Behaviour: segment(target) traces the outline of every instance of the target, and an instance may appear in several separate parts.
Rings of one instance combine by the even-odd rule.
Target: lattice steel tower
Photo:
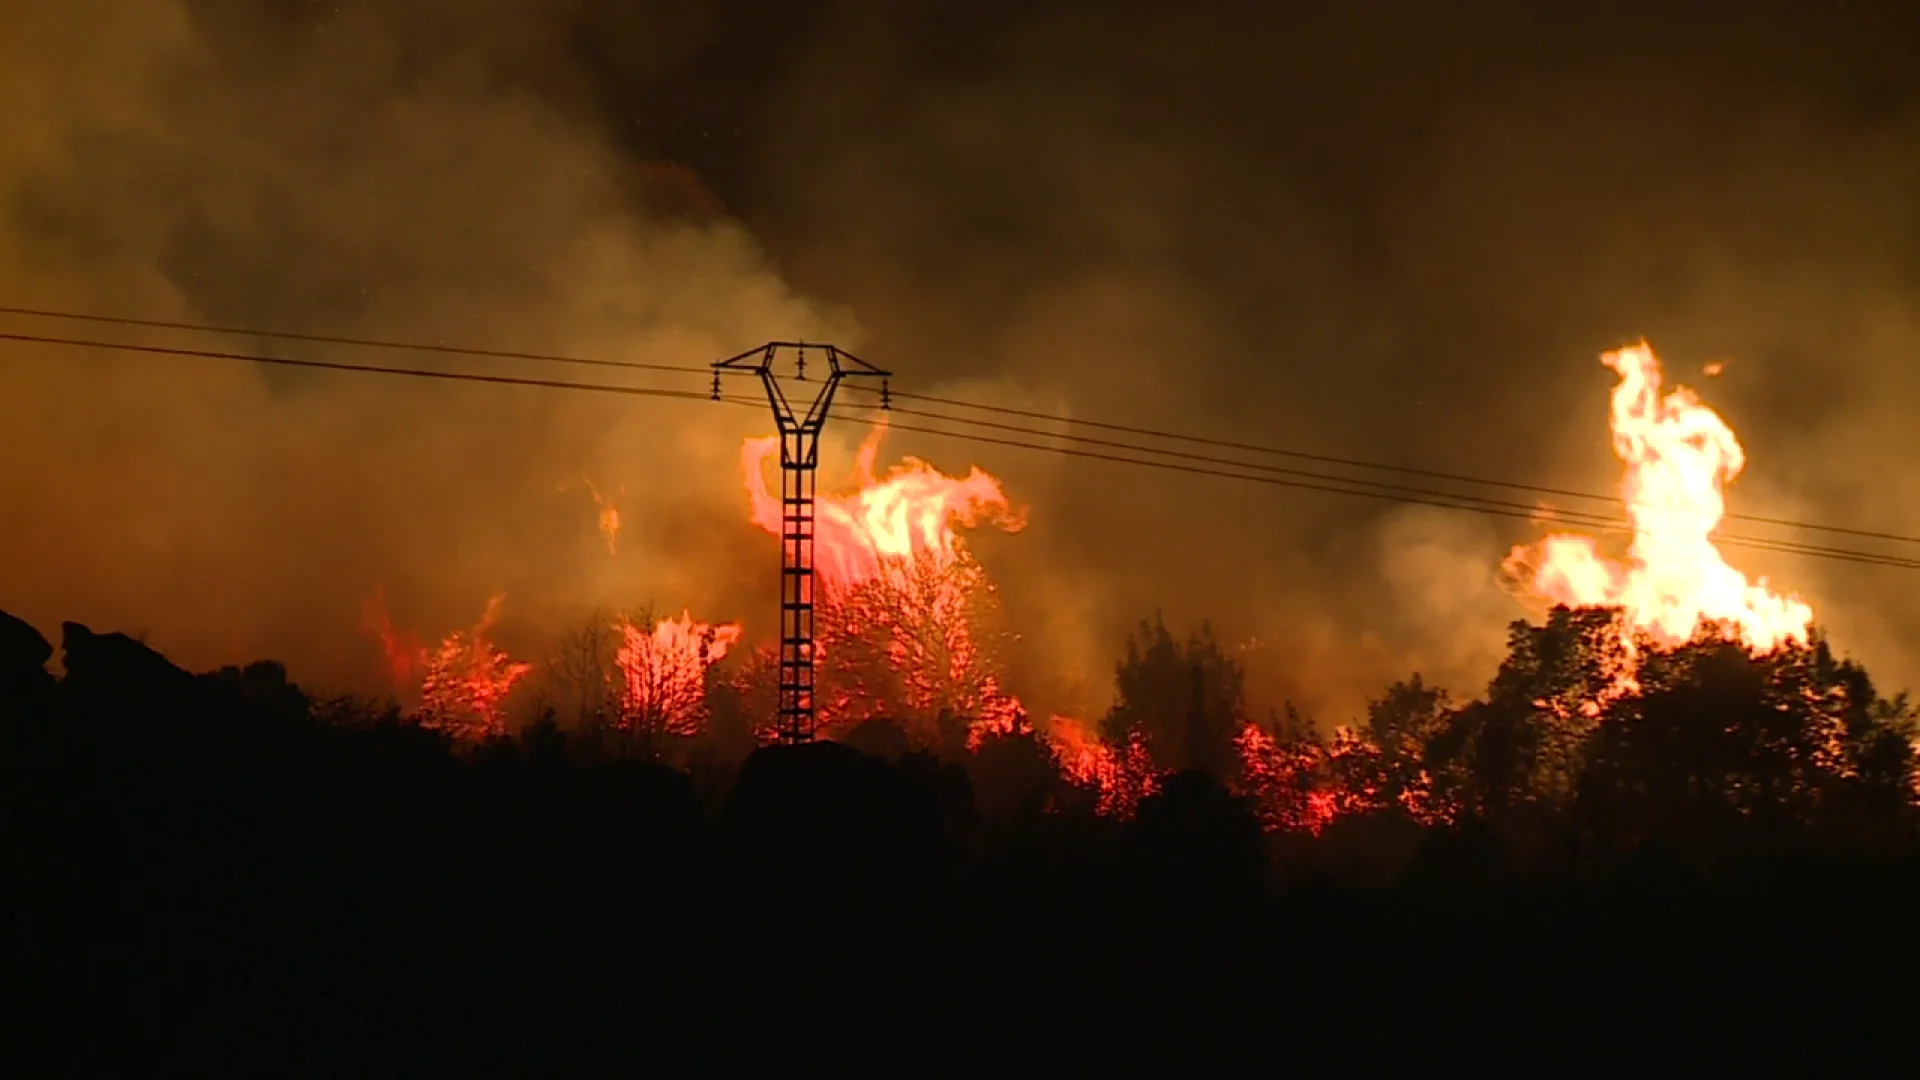
[[[773,342],[714,364],[713,399],[720,400],[720,377],[724,370],[759,374],[779,428],[782,483],[782,542],[778,705],[775,726],[781,743],[793,744],[811,741],[815,736],[814,601],[814,500],[820,436],[840,380],[851,376],[881,379],[881,408],[890,407],[889,373],[832,346],[796,342]],[[829,369],[805,414],[797,414],[780,384],[776,362],[782,352],[794,353],[794,381],[805,382],[808,350],[824,354]]]

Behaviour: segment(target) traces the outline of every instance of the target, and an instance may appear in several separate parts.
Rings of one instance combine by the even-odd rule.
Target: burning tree
[[[738,642],[742,629],[736,624],[710,624],[697,621],[686,611],[677,618],[659,618],[650,607],[627,613],[597,611],[564,639],[547,667],[547,679],[556,696],[576,716],[579,730],[623,753],[656,760],[670,740],[691,738],[704,733],[710,716],[711,669]]]
[[[941,715],[969,718],[974,740],[987,729],[1011,734],[1018,726],[1020,704],[1000,689],[1001,643],[1010,636],[1002,627],[997,592],[978,562],[962,549],[947,557],[922,550],[884,562],[873,576],[829,592],[820,610],[819,648],[826,665],[824,685],[829,713],[838,725],[883,717],[903,719],[922,742],[940,735],[935,729]]]
[[[677,619],[654,619],[649,612],[619,625],[620,643],[615,659],[619,673],[618,709],[612,727],[629,747],[648,760],[659,758],[665,740],[693,738],[705,729],[708,717],[708,671],[741,638],[738,624],[714,625],[696,622],[687,611]]]
[[[1125,819],[1132,817],[1141,800],[1158,790],[1161,774],[1139,732],[1131,733],[1118,748],[1109,745],[1077,720],[1056,716],[1051,719],[1045,736],[1062,773],[1071,783],[1093,796],[1095,813]]]
[[[1335,816],[1336,806],[1326,769],[1327,749],[1309,722],[1290,705],[1266,726],[1249,722],[1242,725],[1233,743],[1240,760],[1241,783],[1264,827],[1271,831],[1319,831]]]
[[[883,718],[904,721],[918,743],[942,743],[942,717],[964,718],[970,744],[989,731],[1011,732],[1022,729],[1024,712],[1002,686],[1000,646],[1011,636],[1001,627],[997,594],[983,567],[966,548],[955,528],[991,522],[1012,532],[1023,526],[994,477],[976,468],[964,477],[950,477],[916,459],[907,459],[881,478],[873,467],[883,429],[863,443],[856,461],[856,490],[846,495],[818,495],[815,505],[816,659],[821,665],[818,707],[824,724],[843,730],[861,721]],[[777,440],[753,439],[743,447],[742,462],[754,523],[776,536],[781,530],[781,506],[766,483],[765,464],[777,451]]]
[[[503,701],[515,684],[531,670],[533,665],[513,661],[488,638],[504,596],[496,595],[490,599],[479,622],[471,629],[453,632],[425,657],[418,718],[422,726],[446,733],[457,742],[472,743],[506,734]]]

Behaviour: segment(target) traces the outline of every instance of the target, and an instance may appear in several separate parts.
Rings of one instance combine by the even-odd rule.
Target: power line
[[[1064,439],[1084,444],[1276,474],[1365,486],[1389,493],[1402,493],[1424,498],[1440,497],[1478,504],[1470,509],[1495,508],[1505,516],[1519,515],[1538,522],[1546,514],[1557,522],[1623,532],[1630,527],[1627,521],[1580,510],[1544,510],[1534,505],[1464,493],[1440,491],[1233,460],[1052,432],[915,410],[889,409],[891,413],[1007,431],[1030,436]],[[1774,538],[1722,534],[1715,538],[1735,545],[1802,554],[1890,559],[1900,566],[1911,562],[1920,567],[1920,560],[1833,548]]]
[[[901,432],[1022,449],[1180,473],[1258,483],[1270,486],[1345,495],[1543,523],[1541,510],[1488,502],[1477,496],[1412,488],[1369,490],[1348,485],[1368,482],[1346,477],[1308,473],[1297,478],[1232,471],[1247,464],[1212,458],[1228,468],[1216,468],[960,432],[895,424],[879,418],[850,416],[851,421]],[[218,359],[275,366],[593,392],[694,401],[712,400],[710,394],[686,390],[584,383],[465,372],[439,371],[297,359],[234,352],[76,339],[0,332],[0,340],[180,357]],[[1716,539],[1731,545],[1765,551],[1903,569],[1920,569],[1920,560],[1762,538],[1723,535]],[[1581,511],[1553,511],[1550,519],[1568,524],[1617,532],[1624,528],[1620,521]],[[721,397],[722,403],[759,408],[759,402],[737,397]],[[1015,428],[1015,432],[1041,438],[1066,438],[1055,433]],[[954,422],[979,425],[983,422],[954,418]],[[854,406],[879,413],[878,406]]]
[[[1187,465],[952,431],[897,424],[883,419],[855,416],[849,420],[900,432],[920,434],[960,441],[1017,448],[1189,474],[1246,481],[1274,486],[1356,496],[1404,504],[1423,505],[1529,521],[1534,524],[1572,525],[1616,533],[1629,531],[1625,522],[1583,511],[1516,509],[1511,505],[1476,503],[1477,496],[1421,489],[1374,491],[1331,485],[1352,483],[1350,478],[1317,474],[1304,474],[1329,483],[1315,483]],[[1826,547],[1768,538],[1721,534],[1715,536],[1717,542],[1748,549],[1905,569],[1920,569],[1920,560],[1878,553]],[[1054,433],[1014,429],[1040,438],[1058,438]],[[731,404],[753,405],[746,399],[722,399]],[[1230,466],[1243,464],[1219,459],[1204,459]],[[878,412],[874,406],[855,406]]]
[[[469,357],[547,362],[617,369],[626,369],[706,376],[710,374],[708,367],[590,358],[559,354],[491,349],[422,342],[413,342],[257,329],[173,321],[94,315],[70,312],[5,306],[0,306],[0,314],[147,328],[316,343]]]
[[[1147,437],[1355,468],[1386,472],[1612,504],[1616,498],[1570,489],[1491,479],[1462,474],[1381,463],[1092,420],[908,392],[894,391],[891,396],[897,400],[909,400]],[[1920,545],[1920,537],[1745,514],[1727,513],[1726,518],[1760,524]],[[1054,437],[1085,441],[1083,437],[1061,434]],[[985,423],[954,418],[958,422]]]
[[[1249,462],[1061,433],[1053,433],[1012,425],[908,409],[890,408],[891,413],[936,421],[961,424],[1028,435],[1065,439],[1078,444],[1161,456],[1187,461],[1255,470],[1261,473],[1321,480],[1334,480],[1386,491],[1430,496],[1437,493],[1431,488],[1419,488],[1358,478],[1350,478],[1253,462]],[[1464,493],[1440,492],[1448,496],[1522,513],[1531,518],[1542,512],[1537,505]],[[1627,523],[1617,518],[1599,518],[1606,524],[1623,528]],[[1568,511],[1586,516],[1587,511]]]
[[[1281,487],[1357,496],[1376,500],[1473,512],[1493,516],[1524,520],[1537,524],[1560,523],[1619,532],[1626,528],[1620,521],[1574,511],[1555,511],[1546,521],[1538,511],[1528,513],[1502,507],[1472,504],[1473,497],[1438,491],[1402,494],[1336,486],[1350,481],[1342,477],[1323,477],[1334,484],[1324,484],[1187,465],[972,434],[889,423],[885,420],[854,416],[849,420],[899,431],[978,443],[1060,454],[1066,456],[1160,469],[1166,471],[1246,481]],[[1920,571],[1920,560],[1878,553],[1800,544],[1792,541],[1722,534],[1715,537],[1718,542],[1741,548]],[[1051,433],[1029,432],[1038,437],[1049,437]]]
[[[340,363],[211,350],[83,340],[0,332],[0,340],[68,347],[91,348],[181,357],[221,359],[277,366],[495,384],[598,392],[702,401],[710,399],[708,394],[696,391],[572,382],[534,378]]]
[[[1059,415],[910,392],[892,392],[893,398],[1197,445],[1358,469],[1615,505],[1615,497],[1576,490],[1390,464]],[[555,354],[245,328],[185,322],[109,316],[15,306],[0,306],[0,314],[139,327],[487,358],[532,361],[710,376],[709,368],[634,361],[622,361]],[[1920,536],[1916,536],[1728,512],[1728,520],[1920,546]],[[1166,456],[1189,457],[1179,452],[1109,443],[1079,435],[1006,428],[1015,431]],[[1537,512],[1531,505],[1448,492],[1451,497]],[[1366,485],[1387,490],[1421,491],[1355,477],[1335,477],[1339,482]],[[923,417],[986,427],[996,427],[991,422],[921,413]],[[1235,466],[1287,474],[1290,470],[1244,462],[1229,462]],[[546,380],[525,380],[530,385],[550,385]],[[1227,459],[1195,458],[1199,461],[1221,462]],[[912,410],[893,410],[907,416]]]

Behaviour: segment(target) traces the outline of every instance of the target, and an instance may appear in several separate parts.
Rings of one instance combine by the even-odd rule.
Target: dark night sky
[[[1563,486],[1610,487],[1601,350],[1646,335],[1681,379],[1724,357],[1728,373],[1702,388],[1751,452],[1736,510],[1920,533],[1920,443],[1905,434],[1920,388],[1917,249],[1920,11],[1903,4],[1606,5],[1345,3],[810,3],[422,0],[375,4],[205,0],[15,4],[0,77],[19,122],[0,135],[0,302],[697,362],[779,335],[834,338],[899,370],[901,384],[1017,405]],[[774,552],[745,522],[731,461],[753,418],[462,388],[396,386],[96,359],[6,359],[19,394],[0,404],[0,494],[8,508],[0,602],[49,628],[65,617],[143,631],[194,662],[268,651],[321,678],[350,681],[371,669],[356,606],[382,580],[401,615],[434,634],[469,619],[498,588],[527,642],[613,593],[753,620]],[[1034,511],[1026,534],[980,540],[1041,668],[1100,687],[1127,623],[1154,609],[1271,643],[1254,683],[1332,709],[1417,666],[1470,691],[1522,609],[1494,580],[1501,554],[1527,530],[1499,522],[900,438],[895,445],[955,472],[978,460]],[[1893,682],[1920,675],[1920,588],[1903,572],[1742,554],[1736,562],[1810,596],[1838,639]],[[554,489],[581,473],[627,490],[630,553],[596,560],[590,510]]]

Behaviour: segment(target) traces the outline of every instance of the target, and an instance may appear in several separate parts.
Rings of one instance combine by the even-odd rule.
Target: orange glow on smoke
[[[970,746],[988,733],[1018,731],[1022,707],[1002,689],[984,624],[996,596],[993,584],[957,531],[989,524],[1011,532],[1024,528],[1024,517],[1011,507],[998,479],[975,466],[963,477],[948,476],[919,459],[907,458],[880,477],[874,467],[884,428],[865,439],[857,454],[853,490],[843,494],[819,492],[815,499],[814,562],[819,586],[815,657],[837,677],[823,680],[817,707],[823,725],[842,724],[900,711],[926,718],[942,713],[968,719]],[[779,439],[749,439],[742,448],[742,465],[753,523],[774,536],[781,533],[781,503],[768,475],[778,469]]]
[[[1634,634],[1645,634],[1661,647],[1684,645],[1706,626],[1721,626],[1757,653],[1808,640],[1813,612],[1799,597],[1774,593],[1763,578],[1755,582],[1726,562],[1711,537],[1725,514],[1723,490],[1745,467],[1744,450],[1725,421],[1685,386],[1662,395],[1661,365],[1645,343],[1605,354],[1602,361],[1620,376],[1611,398],[1612,445],[1626,468],[1621,490],[1633,534],[1625,560],[1604,559],[1592,537],[1562,533],[1513,550],[1505,565],[1537,595],[1560,605],[1615,607],[1622,612],[1622,639],[1632,656]]]
[[[412,688],[424,664],[425,651],[414,634],[396,631],[385,608],[384,586],[380,586],[363,607],[363,626],[379,639],[388,672],[396,687]]]
[[[677,619],[660,619],[647,631],[627,621],[618,625],[622,640],[615,659],[621,676],[621,706],[616,723],[623,729],[680,736],[698,735],[705,723],[706,669],[723,658],[742,637],[739,624],[712,625],[695,621],[687,611]]]

